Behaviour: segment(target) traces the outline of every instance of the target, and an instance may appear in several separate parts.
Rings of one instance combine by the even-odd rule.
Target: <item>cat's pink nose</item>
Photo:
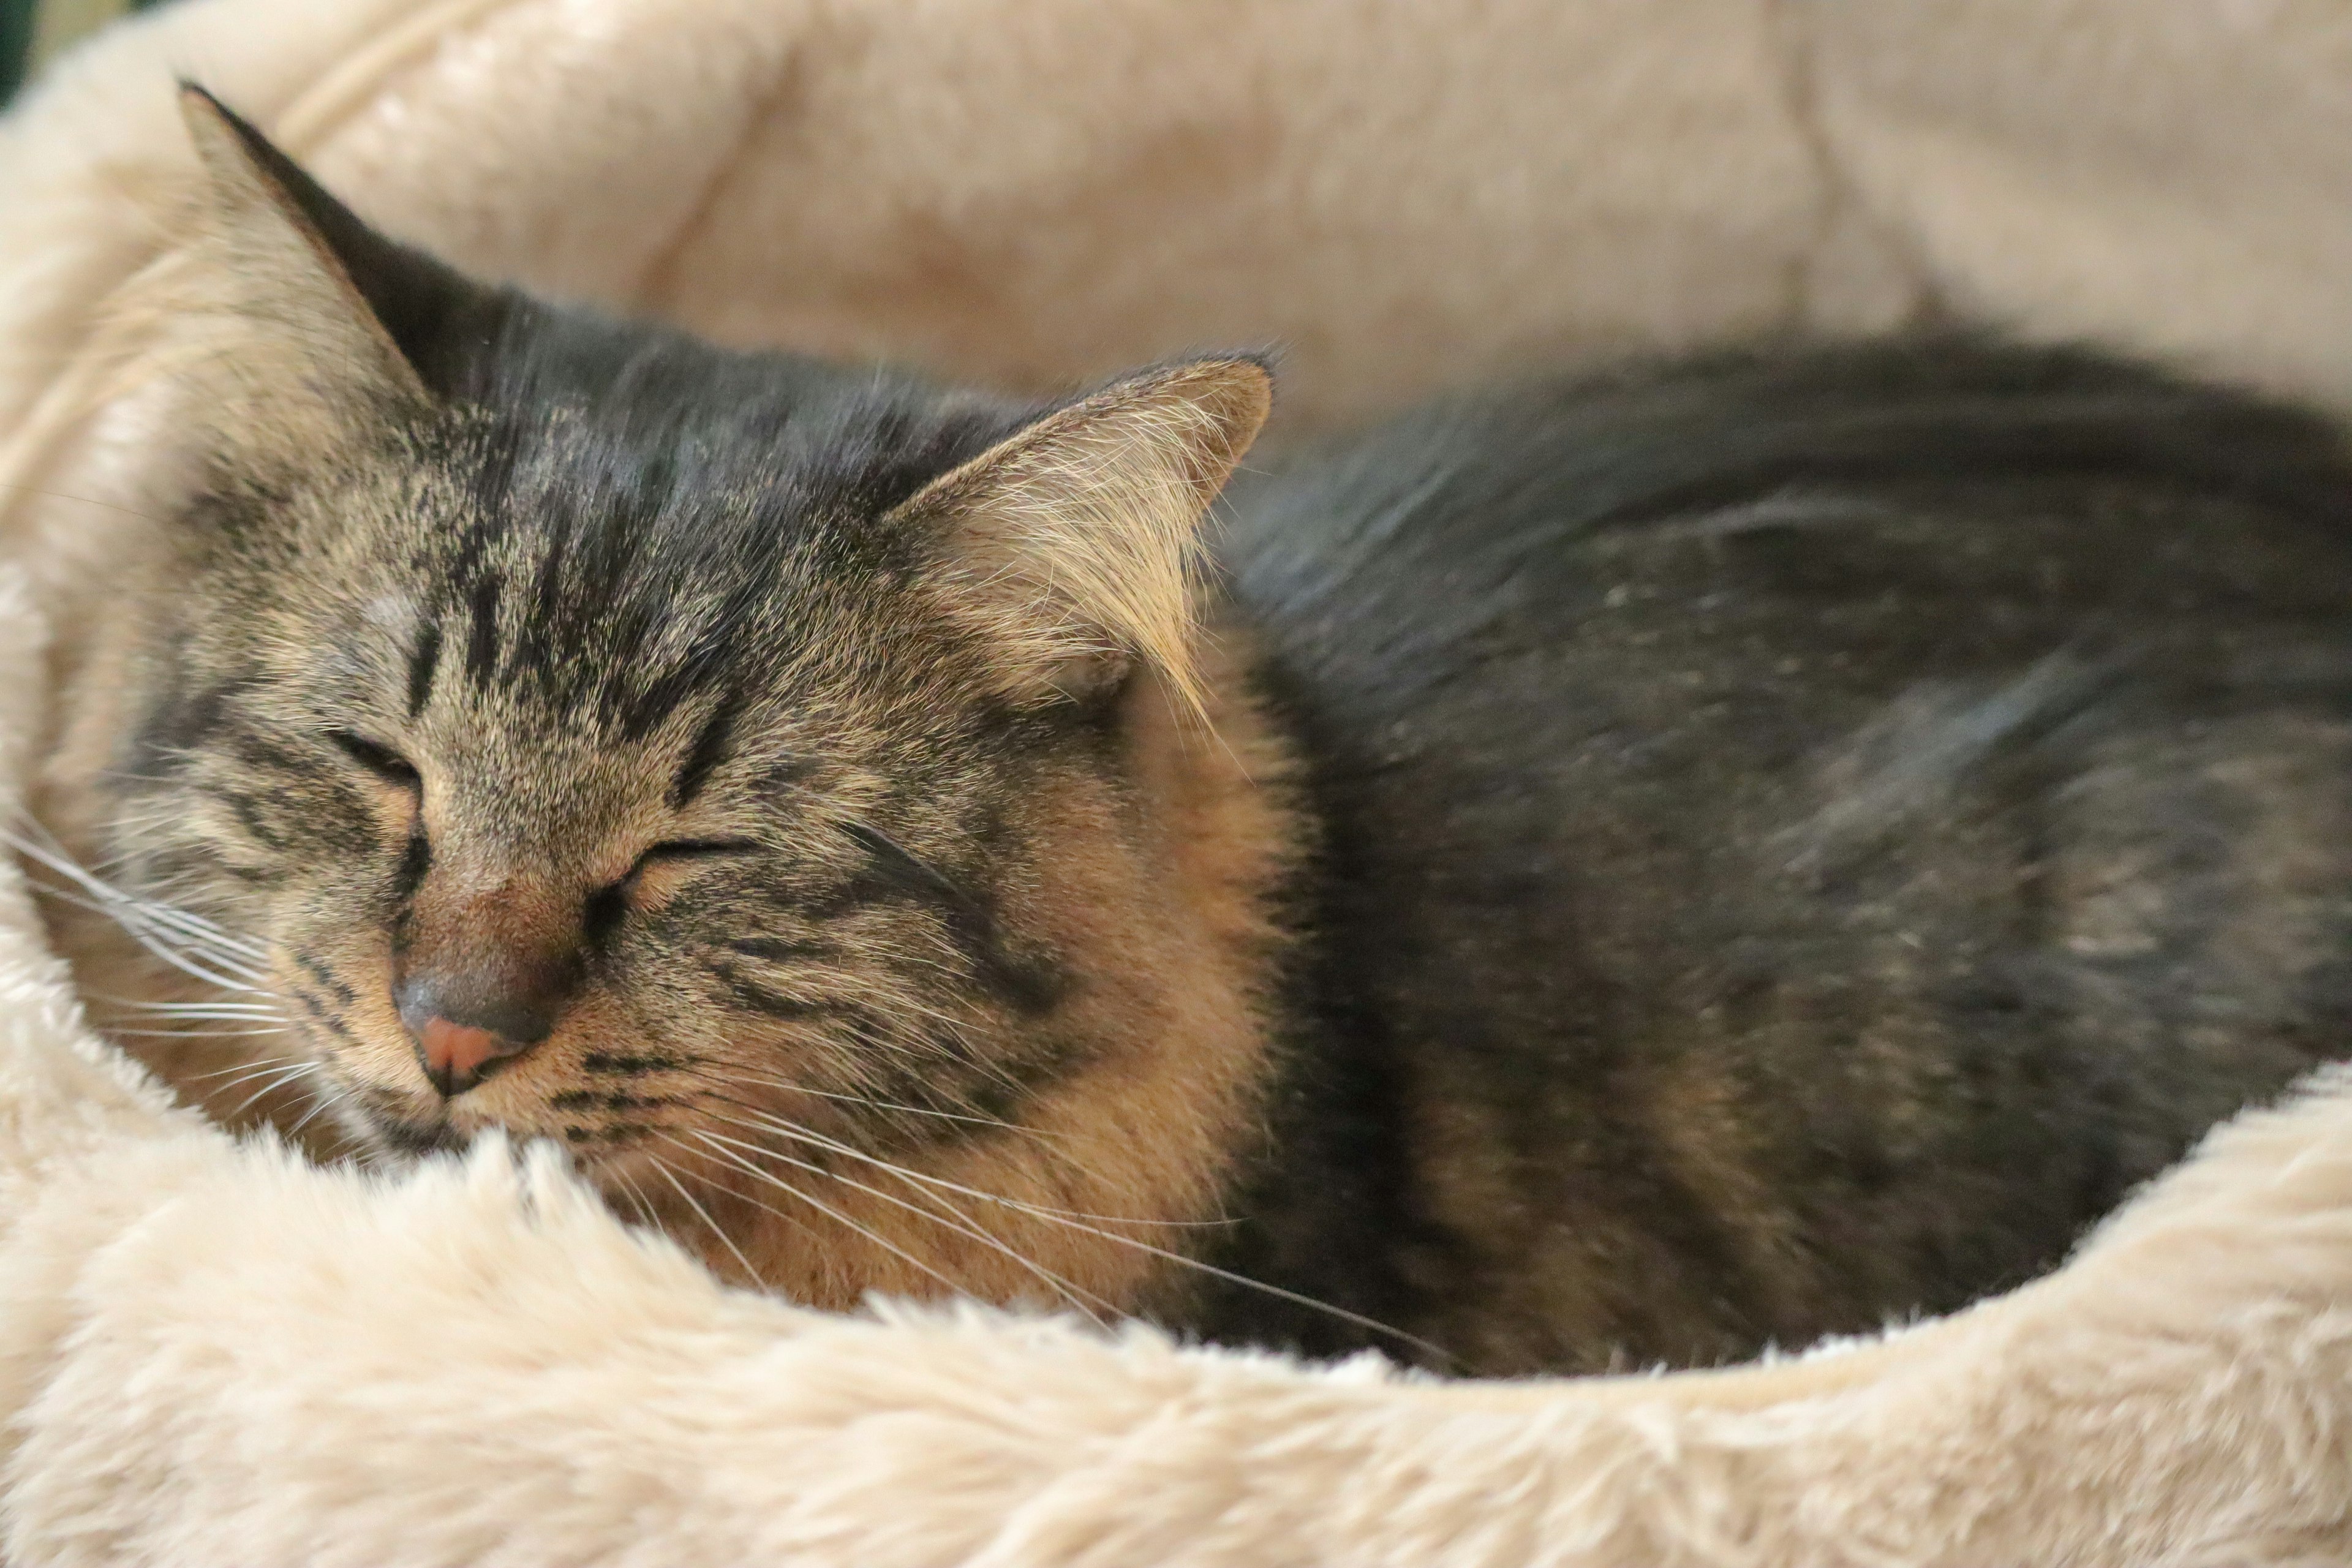
[[[466,1091],[480,1079],[485,1065],[515,1053],[517,1048],[489,1030],[456,1024],[445,1018],[434,1017],[425,1022],[417,1039],[417,1051],[427,1076],[446,1098]]]
[[[427,874],[412,907],[405,942],[395,955],[391,1000],[425,1075],[443,1098],[457,1097],[550,1037],[584,974],[580,900],[510,878],[484,892],[443,883],[460,857],[452,852],[446,864]]]
[[[551,1010],[523,996],[510,974],[494,977],[426,974],[404,977],[394,988],[394,1004],[427,1079],[445,1099],[462,1095],[503,1064],[547,1037],[552,1025]]]

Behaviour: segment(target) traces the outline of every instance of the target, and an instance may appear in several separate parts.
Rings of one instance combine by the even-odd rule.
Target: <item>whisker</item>
[[[1446,1364],[1460,1364],[1449,1352],[1416,1336],[1352,1310],[1281,1288],[1141,1240],[1099,1227],[1068,1213],[991,1194],[899,1166],[833,1140],[763,1115],[768,1130],[895,1173],[909,1180],[950,1190],[1098,1237],[1224,1281],[1283,1300],[1415,1347]],[[1111,1219],[1108,1223],[1154,1223]]]
[[[9,493],[35,498],[62,500],[105,510],[140,520],[169,526],[176,526],[155,515],[131,507],[93,497],[58,490],[22,485],[0,486],[0,493]]]
[[[257,962],[267,961],[268,948],[247,939],[237,937],[211,921],[176,907],[142,898],[117,887],[79,866],[44,827],[32,824],[48,844],[46,847],[0,826],[0,840],[48,869],[64,876],[110,907],[124,906],[136,910],[142,917],[178,928],[187,934],[235,954]]]
[[[1018,1134],[1047,1142],[1066,1142],[1065,1136],[995,1118],[915,1106],[864,1096],[818,1089],[785,1079],[750,1072],[732,1072],[723,1075],[700,1072],[691,1068],[683,1070],[720,1082],[755,1084],[803,1094],[817,1099],[896,1112],[971,1124]]]
[[[241,1115],[266,1096],[287,1084],[296,1081],[319,1070],[317,1064],[305,1062],[281,1071],[257,1087],[230,1112],[231,1116]]]
[[[268,1000],[242,1000],[232,997],[204,997],[194,1001],[157,1000],[93,992],[87,994],[91,1000],[140,1010],[161,1012],[202,1009],[261,1013],[278,1010],[280,1000],[273,993]]]
[[[149,1001],[92,993],[86,994],[86,1000],[144,1013],[178,1017],[288,1021],[285,1015],[272,1005],[220,1001],[190,1003]]]
[[[309,1089],[314,1095],[314,1103],[310,1109],[287,1130],[286,1136],[290,1139],[299,1135],[313,1121],[338,1102],[341,1097],[331,1081],[321,1074],[317,1086]]]
[[[260,1071],[271,1067],[294,1063],[307,1058],[289,1057],[272,1057],[259,1063],[243,1062],[208,1073],[194,1075],[186,1081],[200,1082],[234,1074],[244,1074]]]
[[[710,1216],[699,1203],[662,1161],[656,1157],[652,1166],[678,1194],[680,1197],[736,1259],[749,1278],[765,1289],[764,1281],[732,1239]]]
[[[751,1130],[765,1129],[962,1194],[979,1199],[1056,1218],[1174,1229],[1226,1228],[1239,1222],[1228,1219],[1196,1221],[1161,1219],[1095,1214],[1027,1203],[909,1171],[892,1163],[724,1095],[716,1096],[755,1118],[751,1122],[723,1117],[719,1119]]]
[[[245,980],[230,978],[215,973],[179,952],[174,952],[152,938],[151,933],[131,923],[124,922],[123,929],[150,952],[168,963],[194,978],[227,990],[241,992],[259,992],[262,988]],[[263,978],[256,973],[251,979]]]
[[[633,1177],[617,1170],[610,1173],[614,1179],[625,1185],[630,1203],[636,1212],[639,1223],[651,1229],[660,1229],[651,1205]]]
[[[247,960],[258,965],[268,962],[268,947],[251,939],[237,936],[211,921],[175,905],[116,889],[116,896],[136,906],[143,916],[174,928],[218,952]]]
[[[301,1056],[271,1056],[255,1063],[237,1063],[235,1068],[221,1068],[218,1072],[199,1072],[187,1080],[194,1084],[203,1084],[209,1079],[228,1079],[226,1083],[214,1085],[214,1090],[231,1089],[278,1068],[292,1068],[308,1063],[308,1058]]]
[[[37,835],[38,842],[0,826],[0,841],[110,904],[134,907],[146,917],[177,928],[193,936],[257,962],[267,961],[267,947],[228,931],[215,922],[175,906],[136,895],[110,882],[79,865],[47,828],[30,817],[19,817]]]
[[[106,886],[100,897],[94,898],[37,877],[25,877],[31,889],[43,897],[68,903],[77,910],[89,910],[90,914],[102,914],[108,920],[146,920],[138,900],[112,886]]]
[[[154,928],[142,905],[124,895],[100,903],[31,879],[37,891],[108,918],[149,952],[193,977],[226,991],[268,995],[265,986],[251,983],[268,979],[267,973],[194,942],[175,948]]]
[[[740,1168],[774,1184],[794,1189],[719,1146],[722,1144],[821,1175],[940,1225],[995,1249],[1034,1275],[1084,1315],[1100,1325],[1102,1321],[1079,1296],[1115,1314],[1116,1305],[1028,1258],[1002,1238],[985,1232],[965,1213],[934,1195],[933,1199],[950,1211],[945,1215],[814,1163],[716,1133],[697,1130],[693,1135]]]
[[[951,1295],[963,1296],[969,1294],[940,1271],[801,1189],[767,1177],[778,1189],[826,1215],[845,1227],[888,1251],[940,1282]],[[664,1139],[688,1153],[694,1152],[684,1142],[664,1133]],[[687,1195],[683,1186],[678,1186],[681,1195]],[[731,1240],[728,1245],[734,1251]]]

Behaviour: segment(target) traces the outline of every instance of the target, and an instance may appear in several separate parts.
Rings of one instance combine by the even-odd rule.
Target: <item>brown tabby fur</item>
[[[923,710],[970,707],[975,684],[1018,709],[1090,686],[1117,689],[1119,770],[1046,765],[1013,792],[976,775],[942,789],[941,805],[990,796],[1013,850],[989,869],[997,923],[1052,957],[1069,998],[1015,1042],[984,1003],[907,981],[892,1008],[945,1017],[981,1064],[1066,1052],[1077,1063],[1020,1101],[1015,1136],[938,1137],[941,1118],[991,1119],[947,1100],[896,1118],[923,1134],[902,1144],[843,1119],[839,1097],[870,1090],[851,1062],[813,1097],[783,1081],[796,1053],[827,1048],[820,1032],[742,1016],[646,1021],[630,997],[587,987],[525,1059],[448,1107],[456,1137],[494,1127],[567,1140],[623,1206],[665,1223],[721,1270],[823,1306],[939,1289],[1121,1310],[1165,1291],[1166,1259],[1220,1215],[1265,1077],[1274,889],[1292,872],[1301,826],[1283,803],[1286,752],[1192,626],[1197,521],[1266,410],[1265,373],[1242,361],[1192,365],[1064,408],[901,502],[899,528],[960,530],[955,554],[875,637],[894,657],[870,690],[825,674],[824,752],[846,759],[928,745]],[[478,711],[450,721],[447,763],[425,755],[422,802],[384,781],[270,780],[307,804],[361,804],[375,835],[396,841],[415,814],[436,849],[401,952],[314,895],[289,910],[253,897],[187,899],[238,930],[272,933],[264,991],[303,999],[341,1099],[431,1121],[440,1114],[391,1002],[394,964],[462,963],[477,948],[554,949],[576,941],[581,891],[627,883],[632,910],[656,914],[697,869],[691,861],[631,868],[647,845],[688,832],[665,803],[688,732],[649,751],[572,750],[558,767],[593,778],[593,831],[583,839],[579,795],[533,788],[544,758],[488,759],[511,788],[474,800],[443,768],[499,723]],[[425,391],[283,191],[257,170],[232,128],[200,100],[190,115],[215,184],[189,248],[149,279],[127,325],[158,345],[145,368],[181,390],[163,405],[252,489],[293,483],[307,466],[395,444]],[[68,728],[43,778],[36,813],[84,863],[252,851],[219,805],[163,822],[124,810],[107,776],[162,684],[148,608],[171,605],[192,566],[181,523],[132,521],[120,544],[137,578],[110,584],[119,610],[60,656]],[[105,1023],[224,1121],[303,1121],[316,1087],[239,1069],[287,1057],[283,1037],[152,1038],[152,1004],[202,1005],[218,994],[142,949],[108,912],[58,905],[57,934]],[[320,550],[415,529],[415,474],[351,459],[304,523]],[[953,963],[926,921],[870,919],[828,926],[844,984],[879,985]],[[293,662],[309,658],[337,605],[281,583],[258,596],[238,634]],[[809,1129],[836,1145],[759,1150],[760,1132],[697,1110],[703,1094]],[[488,818],[561,821],[574,855],[552,867],[513,860],[511,837]],[[951,812],[894,820],[890,836],[919,858],[957,852]],[[373,1126],[360,1116],[305,1130],[326,1151],[382,1146]],[[826,779],[834,810],[885,794],[887,782],[849,765]],[[205,664],[205,622],[196,619],[170,657]],[[793,1160],[834,1170],[795,1203]],[[940,663],[908,685],[909,651],[929,644]],[[248,779],[219,752],[208,762],[229,790]],[[665,1142],[683,1128],[732,1142]]]
[[[659,1226],[729,1276],[830,1307],[880,1290],[1146,1313],[1200,1334],[1333,1353],[1370,1344],[1486,1373],[1715,1360],[1953,1306],[2034,1271],[2217,1120],[2339,1050],[2352,1006],[2350,460],[2324,421],[2092,355],[1937,339],[1739,355],[1452,404],[1234,486],[1212,574],[1201,525],[1267,414],[1267,372],[1246,355],[1155,368],[1042,407],[788,356],[750,356],[477,285],[372,233],[247,126],[194,99],[210,188],[116,322],[113,434],[154,482],[80,545],[99,596],[61,610],[60,721],[23,852],[66,892],[53,913],[98,1020],[224,1121],[268,1117],[333,1155],[398,1161],[502,1132],[562,1141],[620,1212]],[[495,1043],[459,1075],[432,1040]]]

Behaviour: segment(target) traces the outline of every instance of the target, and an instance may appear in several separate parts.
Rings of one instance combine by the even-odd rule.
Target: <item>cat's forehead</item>
[[[804,485],[710,476],[669,488],[575,482],[551,464],[485,494],[462,451],[434,459],[446,467],[434,482],[383,487],[394,501],[373,539],[315,561],[310,583],[289,579],[278,591],[314,606],[292,638],[278,638],[323,723],[343,710],[365,713],[376,725],[492,767],[508,737],[599,755],[677,752],[723,707],[739,736],[776,727],[779,714],[872,710],[908,660],[909,597],[896,587],[885,521],[850,497]],[[344,507],[333,526],[368,531],[359,508]]]

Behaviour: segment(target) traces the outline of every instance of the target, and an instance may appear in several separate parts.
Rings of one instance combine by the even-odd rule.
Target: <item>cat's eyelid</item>
[[[672,840],[656,844],[640,854],[635,868],[640,868],[656,862],[708,858],[731,855],[754,853],[762,847],[749,839],[709,838]]]
[[[351,731],[336,730],[329,732],[326,738],[356,763],[384,781],[406,787],[414,787],[421,782],[421,773],[415,764],[392,748]]]

